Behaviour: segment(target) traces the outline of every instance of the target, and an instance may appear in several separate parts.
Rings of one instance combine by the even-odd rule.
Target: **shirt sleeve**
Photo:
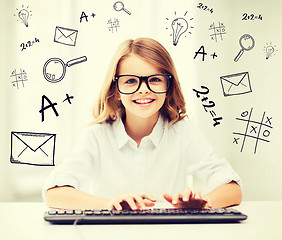
[[[64,159],[63,163],[57,166],[51,173],[46,180],[42,192],[42,194],[44,201],[47,190],[54,187],[65,186],[71,186],[77,189],[84,191],[89,191],[90,185],[90,179],[93,178],[93,174],[94,168],[99,158],[99,150],[97,138],[91,128],[87,128],[81,133],[76,145],[72,152]]]
[[[219,158],[214,152],[213,148],[207,141],[198,128],[189,123],[187,129],[185,139],[186,137],[185,154],[185,158],[188,159],[188,170],[189,174],[194,175],[198,177],[204,181],[209,191],[211,191],[217,187],[224,184],[234,181],[242,187],[242,183],[240,178],[238,174],[234,171],[231,165],[227,160],[223,158]]]

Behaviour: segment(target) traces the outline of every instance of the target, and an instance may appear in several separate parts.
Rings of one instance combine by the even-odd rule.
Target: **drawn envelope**
[[[65,45],[74,46],[76,45],[76,41],[78,32],[78,30],[70,29],[56,26],[54,40],[54,42],[60,43]]]
[[[11,152],[10,161],[11,163],[24,164],[42,166],[54,166],[55,144],[56,136],[55,134],[43,133],[19,132],[15,132],[11,131]]]
[[[224,76],[220,77],[222,87],[224,96],[240,95],[252,92],[250,81],[249,74],[248,72],[241,72],[243,73],[238,73]]]

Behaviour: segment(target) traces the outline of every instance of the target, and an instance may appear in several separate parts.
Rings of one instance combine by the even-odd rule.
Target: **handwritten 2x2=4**
[[[213,125],[214,127],[220,124],[220,122],[218,122],[224,118],[221,117],[216,117],[216,115],[215,111],[211,110],[214,106],[215,108],[215,103],[213,101],[209,101],[207,104],[208,97],[206,96],[202,96],[204,97],[200,100],[204,103],[202,105],[205,111],[205,112],[209,112],[213,118],[214,123]],[[201,91],[194,89],[193,90],[196,94],[197,98],[200,98],[202,94],[203,95],[207,95],[209,93],[209,89],[207,87],[203,86],[200,87],[204,90],[202,91]]]

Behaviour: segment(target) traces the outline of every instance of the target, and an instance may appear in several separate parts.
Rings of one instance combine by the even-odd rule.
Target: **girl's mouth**
[[[141,104],[143,105],[148,104],[149,104],[155,101],[155,99],[150,99],[152,98],[148,99],[137,99],[133,100],[134,103],[142,105]]]

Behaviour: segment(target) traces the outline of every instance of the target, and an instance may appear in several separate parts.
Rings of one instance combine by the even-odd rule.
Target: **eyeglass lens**
[[[124,93],[128,94],[133,93],[137,91],[140,85],[140,78],[136,76],[128,76],[124,75],[126,76],[120,76],[118,80],[118,85],[120,93]],[[147,82],[149,86],[150,90],[156,93],[163,93],[167,92],[169,84],[169,76],[165,75],[156,75],[148,77]]]

